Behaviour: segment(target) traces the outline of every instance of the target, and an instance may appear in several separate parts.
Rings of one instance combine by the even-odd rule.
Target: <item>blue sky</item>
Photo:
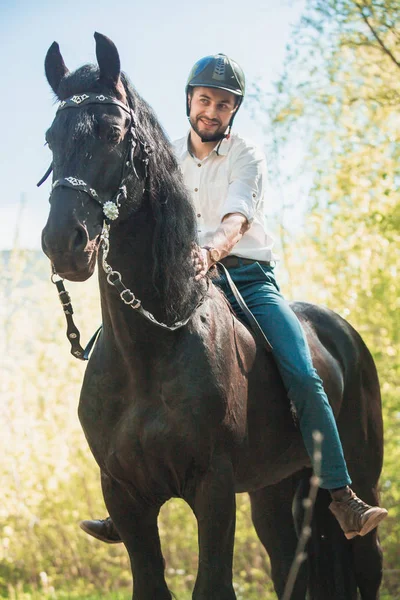
[[[149,0],[128,2],[120,0],[70,0],[66,2],[3,0],[0,10],[0,36],[2,48],[0,63],[2,78],[0,100],[3,141],[0,147],[1,202],[0,247],[4,249],[12,246],[16,230],[16,222],[20,222],[18,237],[20,247],[39,248],[41,230],[47,219],[49,182],[38,189],[36,183],[47,168],[51,159],[50,151],[44,147],[44,132],[51,122],[55,111],[54,100],[44,75],[44,58],[48,48],[55,39],[59,43],[67,67],[72,70],[88,62],[95,62],[94,30],[109,36],[118,47],[122,66],[139,92],[153,107],[171,139],[183,136],[188,127],[185,112],[184,88],[187,75],[195,61],[204,55],[223,52],[235,59],[244,69],[248,83],[260,77],[267,87],[279,76],[292,26],[298,21],[306,0],[231,0],[227,2],[204,0],[200,2]],[[245,102],[235,122],[235,130],[263,145],[261,129],[252,121]],[[23,214],[18,216],[21,196],[25,198]]]

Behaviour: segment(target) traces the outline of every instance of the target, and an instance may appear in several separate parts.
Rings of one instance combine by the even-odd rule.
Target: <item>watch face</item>
[[[213,261],[216,262],[218,261],[220,257],[220,253],[217,249],[213,248],[211,249],[210,250],[210,255]]]

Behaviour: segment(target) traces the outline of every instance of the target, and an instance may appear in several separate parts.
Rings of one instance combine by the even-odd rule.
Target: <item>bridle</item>
[[[75,109],[92,105],[110,105],[117,106],[127,113],[130,117],[130,125],[128,133],[128,143],[126,155],[124,158],[120,182],[116,193],[111,200],[104,200],[96,190],[83,180],[75,176],[70,176],[59,179],[53,182],[50,197],[50,202],[54,190],[58,187],[67,187],[86,193],[93,200],[101,205],[107,222],[114,220],[119,216],[119,208],[122,201],[126,200],[127,196],[127,192],[126,183],[129,176],[132,172],[139,178],[135,166],[135,159],[143,163],[145,171],[145,184],[147,182],[149,157],[152,151],[151,147],[145,142],[140,139],[137,133],[137,118],[133,108],[114,98],[103,94],[84,93],[79,95],[75,95],[65,100],[61,101],[57,109],[57,113],[67,109]],[[52,170],[52,163],[49,168],[36,186],[40,186],[48,177]]]
[[[117,290],[122,301],[136,311],[153,324],[165,330],[174,331],[181,328],[187,324],[197,309],[204,301],[204,295],[186,320],[178,321],[171,325],[160,322],[148,311],[142,307],[141,301],[123,284],[121,274],[113,269],[107,262],[110,245],[109,235],[111,222],[118,218],[121,203],[127,199],[127,190],[126,183],[129,176],[133,173],[139,179],[135,164],[135,160],[141,162],[144,168],[144,193],[148,177],[148,163],[152,148],[137,135],[137,118],[133,108],[112,97],[101,94],[83,93],[71,97],[61,102],[56,112],[64,110],[85,107],[89,105],[110,105],[117,106],[123,110],[129,115],[131,120],[128,134],[128,145],[122,168],[120,181],[117,192],[110,200],[105,200],[96,190],[83,180],[75,176],[64,177],[53,182],[49,200],[51,204],[53,191],[58,187],[66,187],[86,193],[91,199],[102,206],[104,218],[100,241],[100,247],[102,251],[101,265],[107,276],[107,282]],[[56,272],[53,264],[51,281],[56,285],[67,322],[67,337],[70,342],[72,355],[81,360],[88,360],[90,352],[102,327],[97,330],[85,348],[80,345],[80,333],[73,321],[73,310],[70,297],[64,286],[63,280]],[[41,185],[49,176],[52,171],[52,163],[37,185]]]

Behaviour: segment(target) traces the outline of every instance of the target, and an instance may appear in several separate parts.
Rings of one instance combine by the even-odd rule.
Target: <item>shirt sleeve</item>
[[[222,207],[220,216],[222,221],[224,216],[230,213],[240,213],[244,215],[251,224],[257,211],[258,205],[262,202],[267,181],[267,169],[265,156],[261,150],[254,146],[248,147],[245,146],[238,149],[237,153],[232,157],[232,163],[230,172],[228,192]]]

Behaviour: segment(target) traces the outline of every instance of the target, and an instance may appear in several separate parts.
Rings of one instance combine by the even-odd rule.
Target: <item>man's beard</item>
[[[213,133],[201,132],[197,124],[200,119],[193,119],[191,116],[189,119],[191,126],[200,138],[203,143],[212,142],[217,142],[225,138],[226,136],[225,130],[223,131],[219,129]]]

